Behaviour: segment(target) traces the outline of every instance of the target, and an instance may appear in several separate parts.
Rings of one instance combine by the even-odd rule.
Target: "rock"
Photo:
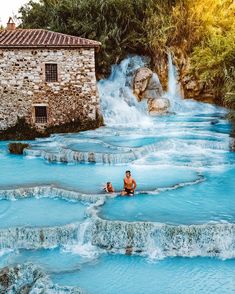
[[[158,99],[162,97],[163,92],[162,87],[157,75],[155,74],[153,74],[149,80],[148,84],[143,94],[143,98],[146,99]]]
[[[133,247],[129,246],[127,248],[126,246],[125,254],[128,255],[132,255],[133,251]]]
[[[12,154],[22,155],[25,148],[28,148],[30,145],[26,143],[9,143],[8,146],[9,152]]]
[[[169,99],[165,98],[162,98],[158,99],[149,99],[148,102],[148,106],[149,114],[154,116],[155,115],[162,114],[166,114],[168,111],[170,106],[170,102]]]
[[[4,131],[0,131],[0,141],[3,140],[33,140],[36,138],[48,137],[50,135],[54,133],[66,133],[70,132],[70,133],[83,131],[97,128],[104,125],[103,116],[97,111],[95,120],[91,119],[77,120],[72,120],[71,122],[59,125],[46,128],[43,133],[34,128],[27,123],[24,118],[19,119],[16,125]]]
[[[133,84],[133,92],[139,101],[146,99],[147,101],[149,113],[152,115],[167,113],[170,106],[170,101],[166,98],[162,98],[163,90],[157,74],[153,73],[149,68],[144,67],[138,69],[135,74]]]
[[[49,277],[39,268],[31,264],[21,264],[23,265],[18,265],[11,267],[6,267],[0,271],[0,293],[19,294],[37,293],[52,294],[85,294],[80,288],[74,287],[61,287],[57,285],[53,284]]]
[[[210,103],[215,103],[215,94],[214,89],[210,86],[206,85],[205,82],[201,81],[196,75],[191,72],[191,60],[189,56],[185,55],[185,51],[178,48],[174,48],[174,61],[179,73],[179,81],[181,85],[182,89],[183,95],[186,99],[189,98],[195,99],[199,101]]]
[[[198,83],[196,81],[190,80],[189,81],[186,85],[187,90],[194,90],[194,91],[198,89]],[[185,81],[186,83],[186,78]]]
[[[185,73],[182,73],[186,75],[181,79],[181,83],[184,91],[184,93],[187,98],[191,98],[198,97],[203,90],[203,85],[202,85],[195,79],[191,76],[190,76]]]
[[[157,99],[161,97],[162,93],[162,88],[159,80],[156,74],[155,74],[149,69],[145,67],[138,69],[135,74],[133,85],[133,92],[136,97],[137,97],[138,101],[141,101],[143,99]]]
[[[153,74],[151,70],[147,68],[140,68],[136,71],[134,79],[133,88],[134,93],[137,97],[139,101],[142,99],[142,95],[146,89],[149,82],[149,80],[152,76]]]

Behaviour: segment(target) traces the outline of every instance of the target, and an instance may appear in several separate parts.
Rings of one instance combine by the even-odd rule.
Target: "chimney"
[[[10,17],[7,24],[7,30],[15,30],[16,28],[16,26],[12,18],[13,17]]]

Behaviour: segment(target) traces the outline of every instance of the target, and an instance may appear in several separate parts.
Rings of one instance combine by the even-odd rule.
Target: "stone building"
[[[99,99],[96,86],[95,65],[95,52],[100,47],[100,43],[95,41],[41,29],[16,29],[14,22],[10,18],[6,29],[0,31],[0,130],[1,132],[17,124],[18,118],[25,118],[26,122],[37,129],[42,131],[50,127],[62,125],[75,121],[97,121],[99,114]]]

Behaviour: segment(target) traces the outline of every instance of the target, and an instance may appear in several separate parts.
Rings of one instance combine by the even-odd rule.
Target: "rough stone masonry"
[[[85,120],[96,121],[99,114],[99,98],[96,85],[95,66],[95,51],[100,46],[99,42],[53,32],[42,30],[15,29],[10,20],[7,29],[0,31],[0,131],[6,130],[11,127],[17,124],[18,118],[24,118],[28,124],[43,132],[46,128],[57,126],[79,120],[80,121]]]

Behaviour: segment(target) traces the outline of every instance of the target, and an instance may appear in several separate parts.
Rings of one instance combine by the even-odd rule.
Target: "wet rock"
[[[158,99],[150,99],[148,100],[148,104],[149,114],[153,116],[156,115],[162,114],[166,114],[168,111],[170,106],[170,102],[169,99],[165,98],[162,98]]]
[[[149,81],[153,74],[151,70],[147,68],[139,68],[136,72],[135,74],[133,87],[134,93],[137,97],[140,102],[143,98],[143,94],[147,88]]]
[[[80,288],[68,287],[61,287],[57,285],[53,284],[53,283],[50,279],[41,269],[37,267],[32,264],[24,264],[22,265],[18,265],[11,267],[6,267],[0,271],[0,293],[16,294],[40,293],[49,294],[55,294],[59,293],[64,294],[85,294]]]
[[[162,94],[162,87],[160,82],[156,74],[154,74],[149,68],[143,67],[145,68],[140,68],[136,71],[134,79],[133,87],[133,91],[139,102],[140,101],[144,99],[157,99],[161,98]]]
[[[9,143],[8,148],[10,153],[13,154],[22,155],[24,151],[24,149],[28,148],[30,145],[26,143]]]
[[[18,118],[18,119],[15,125],[5,130],[1,131],[0,132],[0,140],[32,140],[36,138],[37,137],[42,137],[43,135],[42,133],[38,132],[35,128],[31,126],[26,122],[24,118]]]
[[[160,114],[167,113],[170,106],[170,101],[166,98],[162,98],[163,92],[163,90],[160,82],[158,76],[149,69],[149,68],[144,67],[138,69],[135,74],[133,85],[133,92],[135,96],[136,96],[138,101],[145,100],[143,99],[147,100],[148,108],[150,115],[155,115]]]
[[[131,247],[126,247],[126,249],[125,254],[128,255],[132,255],[133,251],[133,248]]]
[[[0,141],[3,140],[33,140],[36,138],[47,137],[55,133],[73,133],[83,131],[90,130],[98,128],[104,124],[103,116],[97,112],[96,115],[96,119],[86,118],[88,119],[80,120],[78,119],[67,123],[49,127],[45,129],[43,133],[37,130],[26,122],[24,118],[19,118],[15,126],[9,128],[3,131],[0,130]]]
[[[187,72],[182,72],[182,76],[183,76],[181,79],[181,83],[183,88],[184,94],[187,98],[194,98],[200,96],[200,93],[203,93],[203,84],[198,81],[192,77],[187,74]]]
[[[4,268],[0,273],[0,287],[1,291],[3,289],[7,289],[10,283],[10,279],[9,268]]]
[[[230,150],[231,152],[235,152],[235,138],[233,138],[230,144]]]
[[[175,64],[178,70],[179,76],[179,81],[182,87],[183,96],[186,98],[191,98],[195,99],[199,101],[210,103],[215,103],[215,93],[213,88],[205,84],[205,82],[201,81],[196,75],[192,73],[191,68],[191,60],[189,56],[185,55],[185,52],[178,48],[174,48],[174,52],[173,56]]]

